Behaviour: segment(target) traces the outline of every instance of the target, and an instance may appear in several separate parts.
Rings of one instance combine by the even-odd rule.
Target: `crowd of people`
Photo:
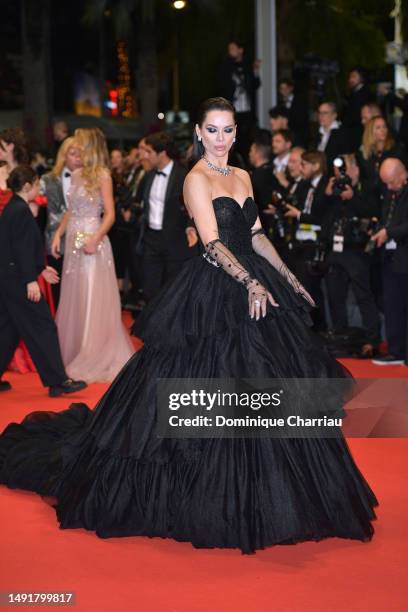
[[[96,380],[112,380],[133,353],[133,346],[121,318],[121,308],[131,310],[136,319],[145,306],[179,273],[183,263],[200,252],[198,234],[183,201],[183,183],[192,165],[192,144],[179,153],[171,135],[164,131],[145,135],[127,151],[112,146],[109,153],[106,140],[99,128],[78,129],[70,136],[68,127],[59,121],[55,126],[57,149],[53,166],[49,169],[41,155],[29,156],[24,133],[17,127],[0,132],[0,334],[5,339],[0,350],[0,376],[22,353],[54,395],[68,393]],[[290,78],[279,82],[279,104],[270,110],[270,130],[257,128],[253,108],[255,92],[259,85],[258,64],[251,66],[243,60],[243,46],[231,41],[228,58],[221,71],[225,95],[236,103],[237,137],[230,158],[234,164],[250,170],[254,198],[264,230],[284,262],[314,299],[313,324],[333,350],[373,359],[378,365],[408,363],[408,179],[406,146],[388,124],[380,106],[372,98],[360,68],[350,71],[350,97],[340,119],[336,103],[324,99],[317,108],[318,127],[314,136],[306,103],[298,97]],[[357,331],[350,323],[350,286],[362,323]],[[380,354],[383,318],[388,352]],[[16,270],[24,276],[25,291],[17,290]],[[9,384],[2,380],[1,389],[9,389]]]
[[[289,115],[283,105],[270,111],[272,133],[260,131],[254,137],[249,159],[255,169],[252,173],[255,194],[265,228],[283,258],[310,292],[318,305],[314,315],[314,326],[341,352],[374,359],[376,364],[408,363],[407,344],[407,247],[408,191],[407,154],[404,145],[385,120],[380,107],[361,93],[364,87],[361,83],[357,101],[351,98],[350,108],[340,123],[335,102],[323,101],[318,108],[318,135],[316,139],[311,138],[305,147],[303,137],[306,130],[290,131]],[[348,315],[348,292],[350,285],[359,311],[362,329],[356,346]],[[388,351],[387,355],[379,355],[382,314],[384,318]],[[359,105],[360,124],[354,119]],[[351,73],[350,82],[355,83],[356,70]],[[346,341],[349,347],[340,346]]]
[[[287,78],[279,81],[278,104],[269,110],[270,130],[259,130],[256,126],[254,92],[260,84],[258,62],[251,66],[245,59],[243,45],[232,40],[228,47],[228,57],[222,69],[225,90],[236,105],[245,101],[244,139],[240,134],[240,113],[237,113],[238,134],[234,159],[250,169],[255,197],[264,228],[283,259],[312,295],[318,307],[313,314],[314,326],[339,356],[353,355],[372,359],[379,365],[408,363],[408,226],[408,184],[407,92],[380,92],[381,98],[376,98],[366,81],[366,72],[360,67],[353,68],[348,75],[348,91],[341,108],[332,100],[322,98],[316,109],[309,109],[307,97],[297,91],[292,80]],[[389,124],[389,110],[397,106],[403,114],[398,131]],[[379,348],[384,335],[388,345],[388,354],[380,354]],[[350,286],[358,311],[353,313],[349,290]]]

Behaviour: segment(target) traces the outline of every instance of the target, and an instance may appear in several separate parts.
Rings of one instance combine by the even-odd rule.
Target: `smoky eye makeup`
[[[217,128],[214,126],[213,126],[210,125],[206,127],[206,129],[209,133],[213,133],[212,134],[217,132]],[[226,133],[232,133],[234,129],[234,127],[232,126],[228,126],[222,129]]]

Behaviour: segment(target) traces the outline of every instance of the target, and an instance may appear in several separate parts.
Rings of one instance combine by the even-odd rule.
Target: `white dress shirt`
[[[148,225],[150,229],[158,230],[162,230],[164,213],[165,199],[169,177],[173,167],[174,163],[172,160],[160,171],[166,175],[158,174],[154,177],[151,187],[149,199],[149,214]]]
[[[275,172],[281,172],[286,170],[288,163],[290,153],[288,153],[281,157],[275,157],[273,161],[274,169]]]
[[[70,187],[71,183],[71,177],[72,173],[68,168],[64,166],[64,167],[61,174],[61,180],[63,193],[66,205],[68,209],[68,206],[67,193]]]
[[[289,94],[284,101],[284,105],[286,109],[290,110],[293,102],[294,96],[293,92],[292,94]]]
[[[319,132],[321,135],[321,139],[317,147],[319,151],[324,152],[326,148],[332,130],[337,129],[340,127],[340,123],[336,120],[335,119],[327,130],[322,127],[319,128]]]

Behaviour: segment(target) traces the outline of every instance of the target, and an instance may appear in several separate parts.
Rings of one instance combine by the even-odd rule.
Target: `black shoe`
[[[0,380],[0,392],[11,390],[12,387],[10,383],[7,381]]]
[[[394,355],[385,355],[387,356],[377,358],[372,360],[372,363],[378,365],[403,365],[404,363],[404,359],[395,357]]]
[[[67,379],[67,380],[59,385],[50,386],[49,389],[49,393],[48,393],[50,397],[58,397],[64,394],[68,394],[73,393],[80,391],[84,389],[89,385],[84,381],[75,381],[71,379]]]

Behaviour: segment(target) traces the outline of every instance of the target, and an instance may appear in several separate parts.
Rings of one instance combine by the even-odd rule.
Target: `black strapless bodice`
[[[236,255],[252,253],[251,229],[257,218],[258,214],[258,210],[254,201],[251,197],[247,197],[242,206],[234,199],[228,196],[220,196],[212,200],[217,221],[220,240]]]

